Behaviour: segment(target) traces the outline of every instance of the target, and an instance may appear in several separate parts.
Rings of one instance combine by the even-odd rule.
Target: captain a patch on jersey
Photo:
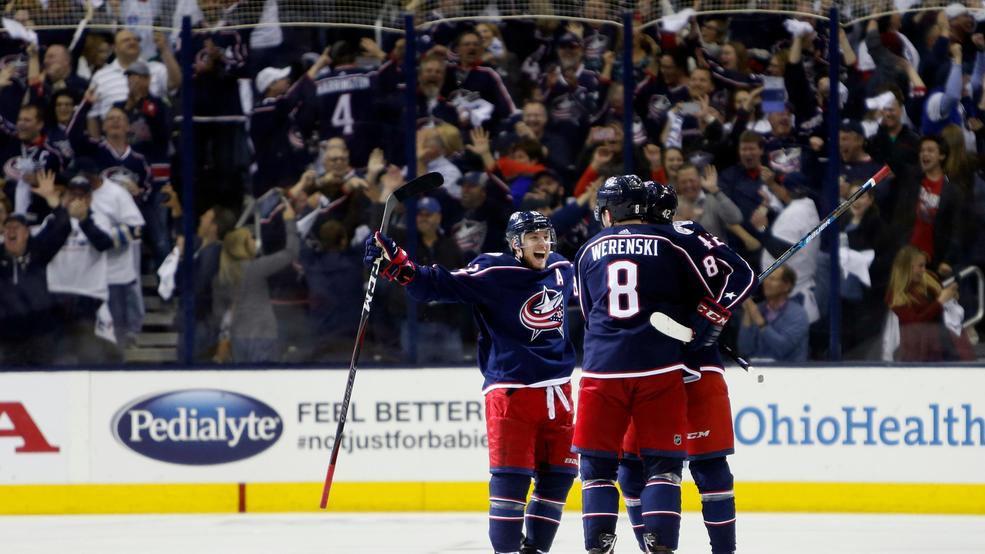
[[[561,291],[556,291],[544,286],[541,291],[534,294],[523,303],[519,316],[522,324],[532,331],[531,342],[535,340],[542,332],[557,331],[563,338],[564,334],[564,297]]]

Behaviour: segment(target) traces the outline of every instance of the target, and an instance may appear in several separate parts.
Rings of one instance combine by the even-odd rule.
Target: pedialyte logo
[[[169,392],[139,399],[122,408],[113,418],[112,429],[115,436],[123,445],[141,455],[164,462],[188,465],[209,465],[227,463],[252,457],[267,449],[278,440],[283,430],[283,421],[274,409],[259,400],[239,393],[210,389],[194,389]]]
[[[535,340],[542,332],[556,330],[563,337],[564,310],[562,293],[543,286],[542,291],[536,293],[526,300],[521,308],[520,317],[521,323],[528,329],[532,331],[531,341]]]

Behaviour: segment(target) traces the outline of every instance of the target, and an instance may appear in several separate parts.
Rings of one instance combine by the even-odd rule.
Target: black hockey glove
[[[695,350],[707,346],[715,344],[723,328],[731,316],[731,312],[711,298],[706,297],[699,303],[696,314],[692,317],[691,326],[695,336],[688,346],[688,350]]]

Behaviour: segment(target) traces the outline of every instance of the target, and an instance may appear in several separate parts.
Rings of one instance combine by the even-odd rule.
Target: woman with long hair
[[[641,32],[634,24],[634,31],[632,35],[633,52],[632,56],[634,79],[636,83],[642,82],[648,74],[657,74],[658,70],[657,63],[661,50],[655,39],[645,32]],[[611,77],[614,82],[621,82],[624,69],[622,55],[615,57],[612,76]],[[623,47],[624,33],[619,33],[614,52],[622,52]]]
[[[973,359],[970,345],[967,340],[951,333],[944,324],[944,304],[957,297],[957,283],[944,288],[932,273],[926,270],[927,256],[923,251],[911,245],[906,245],[897,253],[892,266],[887,295],[887,305],[899,317],[900,333],[900,345],[895,357],[899,361],[918,361],[922,362]]]
[[[483,51],[482,57],[483,61],[493,66],[500,65],[506,58],[507,54],[499,27],[492,23],[484,22],[477,25],[476,29],[480,36],[481,44]]]
[[[278,252],[256,257],[256,243],[248,228],[238,228],[228,233],[223,240],[218,273],[214,281],[214,313],[223,320],[223,331],[227,332],[231,347],[232,361],[237,363],[279,361],[278,326],[271,303],[268,278],[289,265],[298,257],[299,243],[294,211],[288,203],[283,212],[286,240],[284,248]],[[229,361],[220,357],[219,362]]]
[[[980,244],[985,231],[982,224],[981,209],[985,204],[981,195],[983,188],[982,177],[979,172],[980,164],[978,155],[968,151],[964,132],[961,127],[955,124],[951,124],[944,127],[941,132],[941,139],[946,144],[949,154],[942,164],[944,172],[950,182],[956,185],[957,196],[955,220],[955,231],[957,240],[967,248],[962,254],[960,262],[973,263],[983,258],[981,252],[985,252],[985,245]]]
[[[857,252],[873,251],[874,257],[867,271],[869,277],[868,284],[860,274],[849,273],[841,279],[842,316],[842,336],[843,358],[848,359],[874,359],[880,336],[887,313],[885,300],[893,253],[888,251],[891,240],[887,226],[880,215],[873,191],[869,191],[858,198],[850,207],[849,213],[838,221],[843,236],[847,238],[847,249]],[[854,183],[846,190],[846,194],[854,194],[860,187],[860,183]]]
[[[941,137],[946,144],[949,154],[942,165],[945,173],[951,181],[960,186],[961,191],[965,194],[972,192],[974,176],[979,166],[976,156],[967,150],[964,133],[959,125],[951,124],[944,127],[941,131]]]
[[[710,69],[714,81],[719,87],[727,89],[742,89],[749,90],[762,85],[762,79],[758,76],[752,74],[748,65],[748,55],[746,47],[742,43],[733,41],[724,44],[718,57],[706,56],[703,51],[698,50],[698,66]]]
[[[662,163],[659,169],[654,172],[653,178],[658,182],[674,186],[677,180],[677,174],[681,166],[683,166],[686,160],[681,149],[676,147],[664,148]]]

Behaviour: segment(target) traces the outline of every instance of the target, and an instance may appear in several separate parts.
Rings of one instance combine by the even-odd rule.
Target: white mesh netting
[[[755,1],[724,0],[609,2],[604,0],[570,1],[558,0],[500,1],[414,0],[407,2],[388,0],[343,0],[321,1],[295,0],[244,0],[239,2],[180,0],[13,0],[5,5],[4,16],[36,29],[75,29],[83,19],[89,28],[112,29],[123,26],[133,29],[173,30],[179,28],[182,16],[190,15],[195,23],[205,22],[240,27],[349,27],[373,29],[383,32],[401,32],[404,25],[402,14],[413,13],[418,27],[424,28],[463,20],[544,19],[573,20],[620,25],[622,13],[628,9],[634,11],[638,23],[645,26],[666,25],[672,28],[688,15],[743,14],[747,16],[766,14],[789,14],[796,17],[827,19],[831,1],[783,0]],[[940,9],[954,3],[943,0],[895,0],[891,2],[866,0],[845,0],[836,3],[841,21],[845,24],[889,14]],[[985,13],[984,3],[969,0],[963,4],[977,14]]]

